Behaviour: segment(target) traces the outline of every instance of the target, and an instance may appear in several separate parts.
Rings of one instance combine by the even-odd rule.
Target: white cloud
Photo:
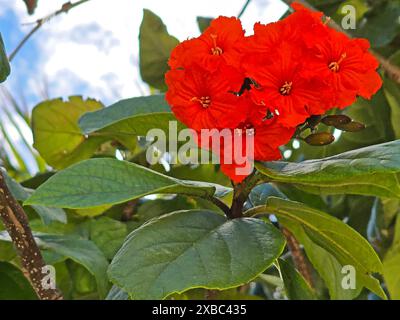
[[[27,75],[18,74],[18,76],[30,76],[30,90],[34,92],[43,78],[47,79],[51,97],[79,94],[96,98],[109,103],[117,99],[139,95],[148,91],[147,86],[141,82],[138,67],[138,34],[143,8],[147,8],[159,15],[167,26],[170,33],[182,40],[199,34],[196,22],[196,16],[237,15],[245,1],[241,0],[205,0],[201,1],[159,0],[136,1],[132,0],[92,0],[72,10],[67,14],[60,15],[44,25],[30,41],[35,41],[40,54],[28,62],[35,64],[36,73]],[[255,21],[269,22],[277,19],[285,12],[286,6],[278,0],[252,0],[242,19],[245,28],[250,32]],[[66,0],[40,1],[34,16],[28,17],[22,0],[12,2],[7,0],[7,5],[13,7],[21,23],[35,20],[59,9]],[[12,84],[16,83],[19,79],[13,79]],[[26,32],[30,28],[23,27]]]

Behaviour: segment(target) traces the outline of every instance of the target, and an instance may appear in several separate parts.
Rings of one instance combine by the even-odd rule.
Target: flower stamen
[[[292,89],[292,84],[294,83],[286,81],[285,82],[279,90],[280,94],[283,95],[289,95]]]
[[[209,107],[211,103],[211,98],[208,96],[202,96],[201,98],[195,97],[194,97],[189,101],[194,102],[198,102],[205,109]]]
[[[217,35],[213,34],[209,35],[211,36],[213,43],[213,47],[211,49],[212,54],[215,55],[220,55],[224,52],[223,51],[220,47],[219,48],[216,41],[217,37]]]
[[[338,72],[340,69],[340,64],[346,57],[346,53],[344,53],[339,57],[341,58],[337,61],[334,61],[329,64],[328,67],[332,72]]]

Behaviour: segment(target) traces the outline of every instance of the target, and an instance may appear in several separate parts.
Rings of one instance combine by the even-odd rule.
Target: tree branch
[[[230,219],[243,217],[243,208],[246,201],[251,191],[254,187],[260,180],[260,176],[256,170],[239,184],[234,184],[234,191],[232,205],[230,209],[230,216],[229,214]]]
[[[389,78],[390,78],[394,81],[400,84],[400,69],[398,66],[394,65],[387,59],[378,53],[371,49],[370,48],[370,53],[374,55],[379,62],[381,66],[385,71]],[[293,2],[298,2],[302,4],[309,9],[315,11],[320,11],[315,8],[306,1],[302,0],[283,0],[286,4],[290,6]],[[336,30],[340,32],[342,32],[351,37],[351,35],[340,27],[340,25],[336,23],[333,19],[330,19],[328,23],[329,26]]]
[[[286,239],[288,248],[291,254],[294,263],[296,267],[301,274],[313,289],[315,284],[313,282],[311,269],[309,264],[305,257],[303,252],[298,241],[288,229],[282,227],[281,230]]]
[[[64,3],[59,10],[49,15],[39,19],[35,22],[35,26],[20,42],[17,46],[12,52],[9,56],[9,58],[8,58],[10,62],[14,59],[15,56],[23,46],[32,36],[34,34],[38,31],[43,24],[47,22],[54,17],[59,15],[63,13],[68,13],[71,9],[80,5],[86,2],[91,1],[89,0],[81,0],[74,3],[68,2]]]
[[[59,300],[63,298],[60,292],[56,289],[47,289],[42,285],[46,282],[45,278],[48,273],[43,273],[43,268],[45,267],[45,263],[38,247],[35,241],[28,223],[28,219],[22,207],[21,206],[12,195],[6,183],[2,170],[0,168],[0,217],[6,229],[10,236],[20,258],[23,271],[26,276],[31,283],[40,300]]]

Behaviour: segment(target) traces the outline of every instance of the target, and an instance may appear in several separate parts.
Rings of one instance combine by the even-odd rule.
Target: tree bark
[[[0,217],[6,229],[10,236],[21,261],[21,266],[26,277],[27,277],[38,296],[42,300],[59,300],[63,298],[60,292],[56,289],[48,289],[47,286],[43,286],[47,273],[43,273],[43,269],[46,265],[29,226],[28,219],[22,207],[12,195],[6,183],[3,173],[0,168]]]

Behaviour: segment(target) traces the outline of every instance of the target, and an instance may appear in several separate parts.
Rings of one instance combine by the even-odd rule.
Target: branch
[[[46,264],[35,241],[28,223],[28,219],[22,207],[14,198],[8,188],[3,173],[0,168],[0,217],[6,229],[10,236],[20,258],[23,271],[26,276],[31,283],[40,300],[59,300],[63,299],[61,293],[56,289],[47,289],[42,285],[47,282],[45,278],[48,274],[42,272]]]
[[[49,21],[54,17],[59,15],[63,13],[68,13],[71,9],[91,0],[81,0],[74,3],[68,2],[67,2],[62,5],[60,9],[49,15],[39,19],[35,22],[35,26],[20,42],[17,46],[12,52],[9,56],[9,61],[11,62],[15,56],[23,46],[31,37],[32,35],[36,33],[36,31],[40,29],[41,26],[45,23]]]
[[[253,187],[262,179],[256,170],[239,184],[234,184],[234,191],[232,205],[230,209],[230,215],[228,216],[230,219],[243,217],[243,208],[246,201]]]
[[[311,269],[309,264],[305,257],[303,252],[298,241],[288,229],[282,227],[281,230],[287,241],[287,245],[292,257],[294,263],[296,267],[301,274],[313,289],[315,284],[313,282]]]
[[[400,68],[397,66],[393,64],[387,59],[378,53],[371,49],[370,48],[370,53],[373,54],[380,63],[382,68],[384,69],[389,78],[390,78],[394,81],[400,84]],[[307,2],[303,0],[283,0],[286,4],[290,6],[293,2],[298,2],[302,4],[309,9],[315,11],[320,11],[315,8]],[[329,26],[338,31],[344,33],[350,37],[351,37],[351,35],[340,27],[340,25],[336,23],[333,19],[330,19],[328,23]]]
[[[248,6],[251,1],[252,0],[246,0],[246,2],[239,13],[237,17],[239,19],[240,19],[242,15],[243,15],[246,10]]]

